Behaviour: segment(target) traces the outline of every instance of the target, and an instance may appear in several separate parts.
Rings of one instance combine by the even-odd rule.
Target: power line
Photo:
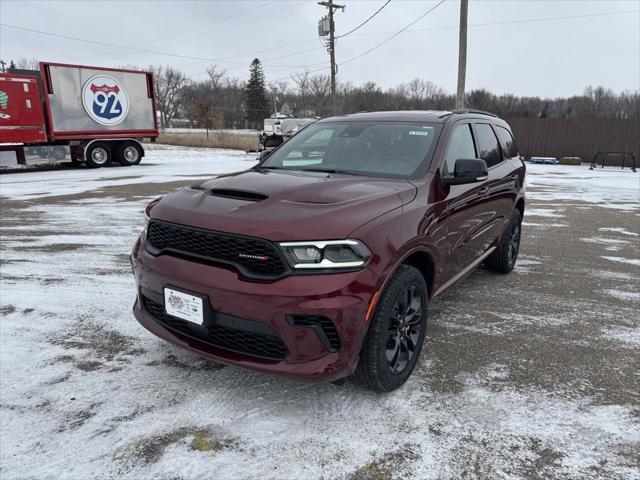
[[[409,24],[386,39],[360,54],[353,57],[339,64],[341,66],[356,60],[370,53],[393,39],[404,32],[412,26],[417,23],[441,5],[447,0],[442,0],[431,8],[425,12]]]
[[[640,12],[640,10],[626,10],[624,11],[616,11],[588,14],[552,17],[546,17],[527,19],[505,20],[507,21],[469,24],[468,27],[473,27],[496,26],[512,24],[533,23],[558,20],[563,20],[585,18],[605,16],[634,13]],[[452,26],[439,27],[419,28],[407,30],[405,32],[411,32],[432,31],[452,29],[458,29],[460,25],[450,25]],[[385,31],[383,32],[373,32],[356,34],[356,36],[369,36],[393,33],[393,31]]]
[[[287,6],[279,9],[269,9],[269,11],[258,16],[252,17],[230,25],[222,26],[216,29],[196,34],[180,40],[161,43],[154,47],[156,49],[162,49],[198,39],[215,33],[216,34],[231,29],[235,29],[250,23],[263,20],[265,18],[279,13],[292,7],[288,3]],[[129,57],[135,53],[129,53],[117,57],[111,56],[107,59]],[[148,42],[149,43],[156,43],[156,41]],[[193,31],[203,28],[193,29]],[[158,42],[163,39],[157,39]],[[171,38],[170,34],[167,38]],[[244,9],[241,13],[245,12]],[[139,47],[144,45],[138,45]]]
[[[114,47],[131,50],[139,52],[186,59],[199,60],[214,63],[229,63],[239,65],[244,65],[244,62],[231,61],[220,59],[176,54],[172,53],[126,46],[76,37],[37,30],[4,23],[0,23],[0,26],[43,35],[52,37],[78,41],[91,44]],[[304,67],[304,65],[265,65],[265,66],[281,68],[297,68]]]
[[[364,56],[390,41],[399,35],[418,22],[447,0],[441,0],[441,1],[421,15],[402,29],[396,32],[391,36],[362,53],[343,62],[338,65],[340,66],[349,63]],[[318,69],[304,72],[309,74],[327,70],[326,67]],[[291,77],[291,73],[289,76],[276,79],[271,81],[274,82],[286,79]]]
[[[156,43],[160,41],[190,33],[225,21],[236,17],[244,13],[255,10],[253,6],[251,8],[242,10],[226,17],[216,19],[199,25],[199,26],[174,32],[168,35],[164,35],[151,40],[146,41],[135,46],[138,47],[142,47]],[[87,59],[107,56],[107,59],[120,52],[123,49],[118,49],[105,53],[107,54],[98,54],[89,56],[79,57],[78,60],[83,59]]]
[[[344,34],[336,36],[336,39],[343,38],[356,31],[367,23],[372,19],[386,7],[391,1],[392,0],[387,0],[385,4],[383,5],[369,17],[364,21],[360,24],[351,30]]]

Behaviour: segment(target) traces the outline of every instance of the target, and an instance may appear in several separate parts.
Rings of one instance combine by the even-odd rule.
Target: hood
[[[273,170],[251,170],[218,177],[178,191],[164,197],[151,211],[151,217],[166,221],[208,229],[264,238],[275,241],[316,240],[345,238],[358,227],[375,218],[412,201],[416,194],[416,188],[409,182],[404,180],[372,178],[313,172]]]

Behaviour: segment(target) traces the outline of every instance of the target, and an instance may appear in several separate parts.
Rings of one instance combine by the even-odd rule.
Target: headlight
[[[356,268],[364,266],[370,259],[371,253],[367,247],[361,242],[357,240],[348,239],[344,240],[318,241],[292,242],[283,242],[279,244],[283,251],[290,265],[295,269],[325,269]]]
[[[148,224],[150,220],[150,215],[151,211],[159,202],[163,197],[158,197],[149,203],[146,207],[144,211],[145,214],[146,224]]]
[[[145,216],[145,220],[144,227],[142,233],[143,236],[146,236],[147,229],[150,221],[150,217],[151,211],[159,202],[163,197],[158,197],[149,203],[145,208],[144,212]]]

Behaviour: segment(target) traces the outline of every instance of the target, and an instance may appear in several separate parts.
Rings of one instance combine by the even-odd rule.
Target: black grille
[[[280,338],[276,335],[269,335],[242,330],[219,325],[211,325],[205,328],[180,319],[167,314],[162,304],[158,303],[143,295],[144,307],[157,321],[167,327],[215,347],[240,353],[255,357],[279,360],[285,359],[286,348]]]
[[[310,327],[314,329],[318,335],[320,339],[330,351],[336,351],[340,349],[341,343],[337,329],[331,320],[327,317],[306,315],[289,315],[288,318],[291,324],[300,327]]]
[[[234,265],[246,276],[262,278],[276,278],[281,276],[288,270],[276,246],[267,240],[218,232],[190,227],[166,222],[151,221],[147,230],[147,239],[150,245],[159,251],[167,251],[211,261]]]

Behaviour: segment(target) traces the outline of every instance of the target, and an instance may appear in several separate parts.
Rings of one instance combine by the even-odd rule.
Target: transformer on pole
[[[318,23],[318,33],[321,38],[324,37],[329,36],[328,49],[330,55],[331,69],[331,114],[336,115],[336,82],[337,66],[335,62],[335,32],[334,11],[341,8],[343,12],[345,7],[346,6],[334,4],[332,0],[328,0],[326,1],[317,2],[319,5],[327,7],[329,11],[327,16],[322,17]]]

